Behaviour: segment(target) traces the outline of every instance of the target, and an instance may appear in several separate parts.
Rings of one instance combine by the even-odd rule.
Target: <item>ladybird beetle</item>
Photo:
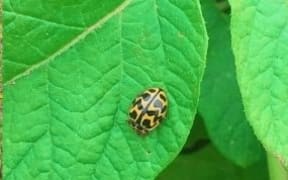
[[[151,131],[158,126],[165,117],[167,110],[168,100],[167,102],[167,97],[163,89],[159,88],[150,88],[135,98],[132,103],[132,106],[129,112],[129,119],[128,121],[131,126],[135,129],[137,133],[141,135],[145,135],[149,132]]]

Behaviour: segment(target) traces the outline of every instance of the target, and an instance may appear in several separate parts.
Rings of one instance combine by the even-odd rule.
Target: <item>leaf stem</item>
[[[268,152],[267,153],[267,159],[269,171],[270,176],[270,180],[287,180],[288,178],[288,173],[284,168],[280,161],[272,154]]]

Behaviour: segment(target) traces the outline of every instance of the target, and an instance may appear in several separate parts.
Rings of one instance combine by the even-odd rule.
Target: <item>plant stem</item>
[[[270,176],[270,180],[288,180],[288,173],[284,168],[280,162],[275,156],[268,152],[267,153],[267,159],[269,171]]]

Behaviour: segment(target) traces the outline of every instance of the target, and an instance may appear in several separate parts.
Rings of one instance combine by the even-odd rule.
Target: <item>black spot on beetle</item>
[[[132,103],[134,106],[141,103],[141,99],[135,99]]]
[[[167,106],[164,106],[161,111],[161,113],[164,113],[166,110]]]
[[[152,93],[156,92],[156,90],[154,89],[149,89],[148,91]]]
[[[151,96],[149,93],[144,93],[142,96],[143,100],[145,101],[149,101],[149,100]]]
[[[136,119],[137,115],[138,114],[134,111],[133,111],[129,113],[130,118],[132,119]]]
[[[161,117],[163,116],[155,116],[154,120],[153,121],[155,124],[157,121],[161,122],[163,118]]]
[[[141,103],[137,105],[138,109],[141,110],[143,109],[143,105]]]
[[[145,126],[147,128],[151,128],[150,121],[148,119],[144,119],[143,122],[143,126]]]
[[[139,125],[140,124],[144,114],[142,113],[141,113],[136,120],[136,123]]]
[[[158,114],[158,111],[147,111],[146,113],[150,116],[154,116]]]
[[[160,94],[160,98],[164,101],[166,101],[166,97],[162,94]]]

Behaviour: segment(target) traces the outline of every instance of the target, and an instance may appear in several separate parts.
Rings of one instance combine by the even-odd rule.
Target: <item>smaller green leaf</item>
[[[210,136],[213,142],[223,155],[237,164],[243,166],[249,165],[263,158],[263,151],[252,130],[245,117],[242,104],[238,85],[237,85],[235,72],[234,61],[230,42],[229,21],[228,17],[221,14],[212,1],[202,0],[202,8],[206,23],[209,39],[209,45],[207,57],[207,65],[201,87],[201,95],[199,105],[199,111],[204,118]]]
[[[265,160],[263,160],[249,167],[243,168],[236,166],[221,155],[212,144],[211,144],[204,147],[198,151],[187,154],[181,154],[158,176],[157,180],[173,180],[177,179],[186,180],[253,180],[257,179],[262,180],[268,180],[267,166]],[[204,126],[202,122],[196,119],[193,126],[190,136],[189,141],[192,139],[194,141],[207,137],[207,134],[205,134],[205,129],[203,129]]]
[[[288,0],[230,0],[232,11],[231,27],[232,35],[232,44],[236,62],[237,77],[247,118],[253,128],[256,135],[268,152],[275,155],[288,168],[288,75]]]

